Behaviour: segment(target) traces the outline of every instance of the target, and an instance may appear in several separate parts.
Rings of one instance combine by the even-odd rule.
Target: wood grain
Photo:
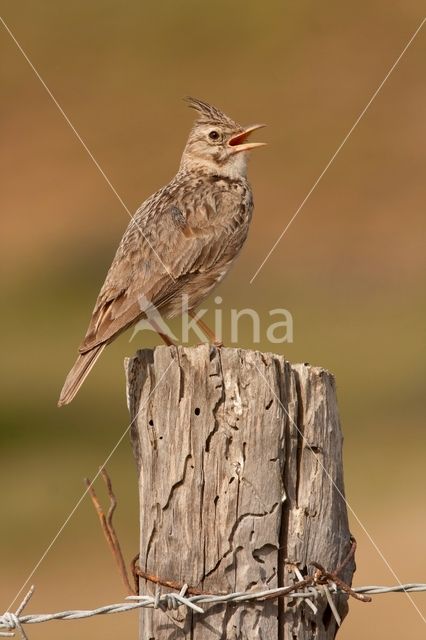
[[[292,566],[297,565],[302,574],[312,573],[311,560],[333,571],[351,548],[343,485],[342,444],[333,375],[321,368],[290,364],[281,356],[251,351],[203,346],[195,347],[164,347],[140,351],[127,362],[128,402],[132,421],[132,441],[139,474],[141,535],[140,544],[140,566],[144,571],[210,592],[246,591],[292,584]],[[306,603],[289,600],[240,605],[211,605],[203,615],[177,611],[145,610],[141,611],[140,640],[214,639],[305,639],[328,640],[336,635],[336,624],[324,597],[319,599],[316,617]],[[337,606],[342,618],[347,614],[347,596],[338,596]],[[140,591],[153,593],[156,585],[141,579]],[[350,584],[354,570],[352,561],[341,577]]]

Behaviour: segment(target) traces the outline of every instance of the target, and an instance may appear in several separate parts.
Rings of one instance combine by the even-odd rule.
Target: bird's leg
[[[175,341],[174,343],[167,334],[163,333],[158,324],[152,319],[148,319],[149,324],[151,325],[154,330],[161,338],[167,346],[176,346]]]
[[[162,339],[167,346],[176,346],[174,342],[165,334],[160,332],[161,331],[157,331],[158,334]]]
[[[222,340],[218,339],[215,334],[202,319],[196,317],[196,312],[192,310],[189,310],[188,313],[189,316],[194,319],[195,322],[206,336],[211,340],[212,344],[218,347],[223,347],[223,343]]]

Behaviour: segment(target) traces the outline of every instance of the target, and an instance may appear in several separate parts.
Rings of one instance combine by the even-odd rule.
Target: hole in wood
[[[194,412],[196,416],[200,415],[200,411],[201,412],[200,408],[196,407],[194,411]]]
[[[148,425],[149,423],[149,426],[153,427],[154,425],[154,423],[152,419],[150,419]]]
[[[313,444],[309,444],[308,447],[312,452],[316,454],[321,452],[321,448],[317,445]]]

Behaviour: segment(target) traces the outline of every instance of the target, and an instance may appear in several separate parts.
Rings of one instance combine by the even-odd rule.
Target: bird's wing
[[[234,251],[226,240],[230,235],[224,227],[217,228],[217,204],[214,198],[206,198],[190,206],[173,197],[163,194],[161,205],[149,206],[149,200],[143,211],[130,224],[120,244],[96,303],[88,330],[79,350],[83,353],[102,343],[110,341],[138,320],[151,303],[160,311],[171,300],[180,294],[192,274],[202,274],[208,272],[222,257],[225,264],[229,262]],[[177,200],[180,206],[174,205]]]

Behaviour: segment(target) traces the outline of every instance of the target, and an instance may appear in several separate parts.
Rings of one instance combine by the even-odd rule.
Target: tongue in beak
[[[266,143],[257,142],[247,142],[247,140],[251,134],[253,132],[267,125],[263,124],[259,124],[248,127],[243,131],[230,138],[228,145],[232,148],[231,153],[236,153],[244,151],[248,151],[252,149],[266,145]]]

